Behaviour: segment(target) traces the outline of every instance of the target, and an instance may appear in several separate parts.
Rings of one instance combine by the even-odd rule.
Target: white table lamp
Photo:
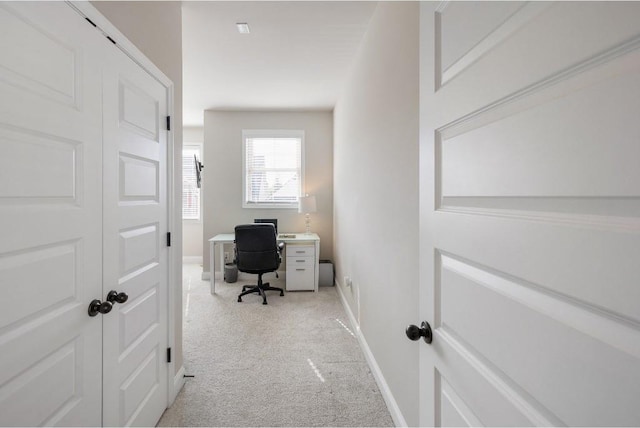
[[[310,234],[310,213],[316,212],[316,197],[307,195],[299,198],[299,202],[298,213],[305,213],[306,234]]]

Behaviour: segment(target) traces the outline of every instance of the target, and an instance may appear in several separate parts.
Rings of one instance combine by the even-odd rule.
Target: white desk
[[[279,233],[276,241],[285,243],[285,254],[287,244],[300,244],[309,243],[315,245],[314,291],[318,292],[319,276],[319,270],[320,238],[316,233],[305,234],[307,233]],[[210,251],[209,260],[210,258],[210,282],[211,294],[215,294],[215,273],[216,269],[215,256],[215,248],[216,244],[221,244],[219,259],[220,272],[221,272],[220,278],[223,280],[225,263],[224,256],[224,244],[229,244],[234,242],[235,238],[235,233],[226,233],[224,234],[219,234],[209,239]]]

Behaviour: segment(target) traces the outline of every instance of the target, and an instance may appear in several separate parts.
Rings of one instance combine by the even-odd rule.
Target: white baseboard
[[[391,416],[396,427],[407,427],[406,421],[402,414],[396,401],[362,333],[354,315],[347,301],[340,284],[336,278],[336,288],[351,324],[355,331],[358,341],[373,375],[390,412]]]
[[[185,383],[185,368],[183,365],[178,371],[174,377],[173,382],[172,390],[170,392],[169,403],[168,408],[172,405],[176,398],[178,394],[184,385]]]
[[[201,279],[206,281],[210,280],[211,274],[210,276],[210,272],[204,272],[203,270],[201,277]]]
[[[200,264],[200,266],[203,262],[203,257],[201,256],[184,256],[183,259],[183,264]]]

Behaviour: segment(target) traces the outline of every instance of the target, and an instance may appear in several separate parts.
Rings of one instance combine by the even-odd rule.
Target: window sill
[[[243,203],[242,207],[249,209],[279,209],[288,210],[293,209],[298,210],[298,204],[279,204],[257,203]]]

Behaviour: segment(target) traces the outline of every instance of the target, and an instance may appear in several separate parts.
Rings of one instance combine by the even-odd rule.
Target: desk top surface
[[[277,241],[290,242],[299,242],[318,241],[320,240],[319,236],[315,233],[305,234],[307,233],[280,233],[277,237]],[[235,238],[235,233],[222,233],[224,234],[219,234],[208,240],[210,242],[216,243],[221,242],[233,242]]]

